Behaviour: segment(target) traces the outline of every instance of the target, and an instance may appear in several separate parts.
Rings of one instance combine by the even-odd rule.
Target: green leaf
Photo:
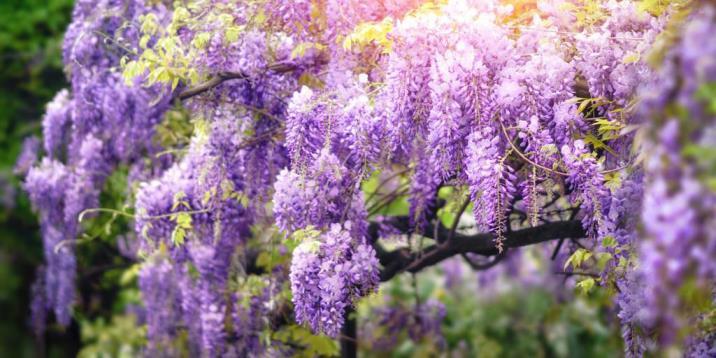
[[[565,271],[571,264],[573,268],[579,268],[583,262],[587,261],[588,259],[592,257],[592,253],[585,249],[580,248],[575,251],[567,260],[564,265]]]
[[[628,52],[630,53],[626,54],[622,60],[622,63],[625,64],[632,64],[637,62],[640,60],[640,56],[639,53],[633,52]]]
[[[716,114],[716,82],[711,82],[698,87],[696,94],[696,98],[706,102],[706,106],[709,113]]]
[[[171,90],[174,91],[178,85],[179,81],[179,77],[175,77],[172,81],[172,83]]]
[[[274,339],[287,343],[291,342],[304,349],[296,352],[298,357],[328,357],[337,356],[339,352],[339,347],[338,342],[324,335],[316,335],[310,332],[307,328],[296,325],[290,325],[282,328],[273,334]]]
[[[231,44],[238,41],[240,35],[243,31],[244,27],[242,26],[228,26],[225,31],[225,39],[224,39],[227,44]]]
[[[454,223],[456,218],[456,214],[451,210],[446,210],[445,208],[441,208],[438,212],[437,214],[439,218],[444,226],[449,228],[452,227],[453,223]]]
[[[661,16],[670,6],[678,7],[688,3],[686,0],[642,0],[637,4],[637,8],[641,11],[647,12],[651,15],[657,17]]]
[[[601,253],[597,253],[596,258],[597,256],[597,266],[600,271],[604,270],[607,264],[613,257],[612,253],[606,252],[599,252]]]
[[[381,171],[374,171],[368,179],[364,181],[361,186],[364,194],[367,197],[371,196],[379,187],[381,181],[380,176]]]
[[[246,195],[240,194],[238,200],[241,206],[245,208],[249,206],[250,202],[250,200],[248,196]]]
[[[253,16],[252,21],[257,25],[261,25],[265,23],[267,18],[262,8]]]
[[[204,49],[208,43],[211,37],[211,34],[207,32],[203,32],[196,34],[192,41],[192,46],[197,49]]]
[[[186,229],[190,229],[192,226],[192,219],[191,215],[185,212],[181,212],[176,215],[176,221],[177,225],[181,227]]]
[[[628,260],[624,257],[623,256],[619,258],[619,261],[617,267],[622,271],[627,269],[628,267]]]
[[[183,7],[179,6],[174,8],[173,16],[172,18],[172,22],[174,26],[179,26],[184,23],[187,19],[189,19],[191,15],[187,9]]]
[[[124,271],[121,276],[119,281],[122,286],[124,286],[129,285],[132,281],[138,277],[139,272],[141,268],[141,264],[136,263],[138,264],[134,264]]]
[[[272,268],[272,254],[266,251],[261,251],[263,252],[260,252],[256,259],[256,266],[257,266],[264,269],[269,270]]]
[[[582,293],[585,294],[589,293],[591,290],[595,285],[595,279],[590,277],[585,279],[584,279],[577,283],[576,286],[577,288],[581,289]]]
[[[388,53],[391,51],[393,40],[387,35],[393,30],[393,21],[391,17],[386,17],[381,22],[371,23],[362,23],[356,26],[352,32],[350,33],[343,39],[342,46],[344,50],[349,51],[355,46],[363,47],[370,43],[373,43],[382,47],[384,53]]]
[[[559,152],[555,144],[545,144],[547,145],[543,145],[540,149],[540,151],[546,155],[551,155],[556,154]]]
[[[205,206],[206,206],[214,195],[215,195],[216,189],[217,188],[213,187],[211,189],[206,191],[203,196],[202,199],[202,205]]]
[[[690,143],[684,146],[682,153],[685,157],[690,159],[695,162],[698,168],[697,172],[700,173],[699,179],[706,184],[710,188],[714,188],[711,184],[716,177],[716,147],[704,144],[702,145]]]
[[[607,235],[609,236],[605,236],[602,241],[602,246],[606,248],[611,248],[616,246],[617,244],[617,242],[613,235]]]
[[[604,149],[606,150],[613,155],[617,156],[617,153],[610,147],[601,140],[593,135],[592,134],[588,134],[584,137],[584,141],[592,146],[596,150],[600,149]]]
[[[173,244],[177,247],[181,246],[183,245],[185,241],[186,231],[185,229],[178,225],[177,225],[173,231],[171,236],[171,240]]]
[[[351,36],[346,36],[343,42],[342,46],[344,50],[349,51],[352,49],[353,44],[353,40]]]
[[[614,120],[610,120],[605,118],[594,118],[594,123],[597,127],[598,132],[601,135],[609,134],[612,132],[620,132],[624,128],[624,124],[620,122]]]
[[[618,172],[614,172],[612,173],[608,173],[604,175],[605,181],[605,186],[613,192],[621,187],[622,183],[621,174]]]
[[[149,13],[141,17],[140,20],[142,21],[141,26],[141,31],[143,34],[152,35],[156,34],[157,30],[159,29],[159,25],[157,17],[154,13]]]
[[[385,215],[392,216],[403,216],[409,214],[409,204],[407,200],[407,196],[401,196],[390,203],[384,210]]]
[[[578,107],[577,112],[579,113],[583,113],[593,100],[592,98],[587,98],[582,101]]]
[[[304,56],[307,49],[310,44],[311,43],[302,42],[298,44],[292,49],[290,56],[291,59],[299,58]]]
[[[291,235],[292,239],[298,242],[303,242],[309,240],[315,239],[319,236],[321,232],[315,229],[315,226],[310,225],[303,229],[297,230]]]
[[[306,86],[310,88],[320,89],[326,86],[322,79],[318,76],[313,75],[305,71],[298,79],[298,84],[302,86]]]

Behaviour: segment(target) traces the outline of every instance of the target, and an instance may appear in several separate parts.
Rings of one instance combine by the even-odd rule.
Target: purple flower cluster
[[[257,141],[267,131],[274,130],[275,124],[267,123],[271,118],[244,115],[242,103],[262,102],[262,95],[244,88],[229,86],[218,90],[234,98],[217,106],[208,114],[195,102],[191,109],[205,116],[206,122],[198,124],[185,155],[156,177],[140,184],[136,197],[136,233],[144,239],[144,251],[159,252],[167,248],[172,267],[179,279],[175,294],[180,302],[182,320],[189,332],[191,352],[208,356],[214,356],[236,352],[258,352],[265,342],[258,342],[256,334],[264,328],[265,320],[258,320],[249,325],[226,325],[227,320],[256,315],[265,315],[269,312],[259,305],[239,306],[230,288],[230,278],[245,275],[241,254],[251,233],[251,226],[259,215],[264,213],[268,192],[278,171],[286,165],[285,150],[276,147],[270,137]],[[192,218],[190,227],[179,228],[179,216]],[[326,164],[325,175],[333,174],[333,169]],[[177,232],[180,228],[182,240],[177,242]],[[281,282],[281,276],[268,273]],[[148,316],[155,314],[149,310]]]
[[[625,353],[627,357],[642,357],[647,348],[648,344],[647,336],[649,332],[653,327],[653,316],[650,310],[643,293],[644,287],[644,283],[637,272],[632,272],[617,283],[620,290],[617,299],[619,310],[618,316],[622,324],[622,335],[625,345]]]
[[[36,163],[41,147],[41,143],[38,138],[33,136],[34,137],[29,137],[24,140],[22,146],[21,151],[17,159],[13,172],[18,175],[26,175],[32,166]]]
[[[411,226],[417,229],[418,232],[422,232],[424,228],[427,224],[430,213],[434,208],[437,191],[440,184],[439,175],[434,164],[427,155],[422,157],[416,165],[409,190],[409,213]]]
[[[648,90],[654,91],[651,98],[645,102],[643,113],[652,119],[652,136],[650,140],[650,158],[646,165],[646,183],[642,219],[647,240],[640,245],[641,267],[646,283],[644,294],[661,330],[661,343],[672,343],[678,329],[687,325],[689,317],[679,313],[682,303],[680,297],[669,293],[677,290],[689,281],[709,293],[716,278],[716,268],[712,259],[716,253],[716,213],[716,193],[701,180],[708,170],[685,152],[689,146],[711,149],[716,143],[712,133],[716,123],[713,113],[709,113],[697,99],[696,91],[701,84],[716,81],[716,67],[712,61],[716,56],[716,45],[700,45],[692,39],[703,37],[716,29],[716,9],[712,6],[706,6],[694,13],[691,20],[683,29],[682,41],[674,46],[667,56],[658,78]],[[674,103],[688,110],[688,116],[684,118],[665,117],[666,108]]]
[[[350,201],[360,199],[359,191],[355,189],[352,178],[348,177],[346,168],[341,164],[336,156],[327,150],[322,150],[315,162],[302,175],[293,170],[283,170],[278,176],[275,184],[274,205],[274,214],[277,225],[281,230],[289,233],[309,226],[322,227],[347,219],[353,220],[358,223],[365,220],[360,211],[356,211],[355,205]],[[354,190],[355,194],[351,196]]]
[[[39,212],[46,268],[44,278],[44,290],[37,289],[36,292],[44,292],[47,309],[54,310],[56,321],[63,325],[69,325],[71,317],[71,306],[75,298],[74,280],[76,275],[76,261],[72,242],[76,235],[76,218],[72,218],[71,223],[66,221],[65,208],[73,208],[74,203],[66,201],[65,194],[72,182],[73,173],[61,163],[44,157],[39,166],[31,168],[25,180],[24,189],[28,192],[32,204]],[[35,311],[35,319],[39,321],[39,311]],[[38,278],[38,282],[42,282],[42,278]]]
[[[69,92],[65,89],[56,94],[53,100],[48,103],[46,111],[42,121],[43,131],[43,137],[44,149],[48,157],[57,157],[62,144],[66,142],[67,131],[68,127],[71,123],[72,103],[69,97]]]
[[[571,197],[573,202],[579,204],[582,214],[582,221],[585,227],[590,233],[594,234],[598,232],[610,232],[604,228],[608,224],[604,214],[609,205],[610,197],[609,190],[605,187],[603,175],[600,172],[600,167],[596,160],[588,151],[583,141],[578,140],[573,142],[572,146],[563,146],[561,149],[562,154],[568,174],[567,181],[572,191]]]
[[[511,206],[515,191],[515,182],[516,178],[511,167],[505,161],[505,157],[500,147],[500,137],[495,135],[495,130],[490,127],[484,127],[481,131],[472,133],[468,140],[467,155],[465,164],[468,184],[470,190],[471,200],[475,203],[474,212],[477,223],[484,229],[498,232],[505,232],[507,221],[506,216]],[[502,244],[498,242],[498,247]]]
[[[169,350],[173,333],[178,329],[175,317],[177,302],[174,293],[176,292],[174,280],[174,273],[171,264],[165,259],[158,259],[154,262],[148,262],[144,264],[140,272],[138,281],[147,315],[147,333],[149,341],[148,349],[151,352],[157,353]]]
[[[304,242],[295,249],[291,267],[290,279],[296,320],[300,323],[308,324],[314,332],[322,332],[334,338],[338,335],[345,319],[344,314],[346,308],[356,300],[369,294],[375,290],[379,281],[377,269],[378,264],[375,252],[371,246],[361,240],[354,240],[351,234],[350,222],[343,225],[332,224],[330,229],[315,240]]]
[[[429,12],[397,21],[391,34],[392,48],[385,61],[384,86],[375,99],[380,105],[386,139],[381,142],[389,154],[385,161],[414,165],[410,194],[411,217],[415,226],[425,224],[421,214],[429,211],[437,188],[447,181],[471,187],[472,199],[483,203],[474,207],[478,223],[498,234],[505,226],[503,215],[511,210],[517,186],[525,194],[522,198],[526,207],[534,207],[542,191],[537,187],[547,179],[564,181],[552,168],[588,166],[590,162],[581,156],[559,151],[563,146],[572,146],[575,139],[590,134],[591,129],[573,101],[578,77],[592,75],[580,72],[598,63],[581,38],[608,33],[607,38],[622,36],[642,37],[638,51],[645,51],[661,27],[661,21],[650,16],[634,16],[635,7],[610,3],[603,5],[603,11],[616,14],[600,27],[586,29],[576,37],[564,38],[561,27],[536,17],[516,39],[500,22],[512,11],[495,3],[475,4],[464,1],[452,1],[440,8],[440,15]],[[589,206],[610,194],[603,190],[603,178],[597,176],[590,179],[595,185],[579,186],[575,177],[569,180],[574,196],[587,203],[586,217],[593,211]],[[618,89],[617,94],[597,91],[597,78],[588,80],[594,96],[603,96],[609,100],[621,99],[609,109],[622,107],[633,95],[635,82],[630,82],[631,87]],[[626,67],[643,78],[649,74],[646,65],[637,59],[621,66],[626,52],[610,54],[610,67]],[[629,156],[627,140],[613,140],[617,152]],[[529,157],[528,167],[515,165],[513,158]],[[573,44],[578,52],[571,53],[558,43]],[[625,159],[608,156],[609,164],[620,163]],[[587,152],[593,148],[585,146],[578,151]],[[621,49],[626,48],[627,42],[619,42]],[[538,170],[531,170],[534,163],[540,166]],[[606,53],[610,50],[605,47],[599,50]],[[599,172],[595,166],[590,172]]]
[[[395,348],[400,342],[400,336],[407,332],[407,336],[416,343],[425,340],[431,340],[436,346],[444,348],[445,342],[442,332],[441,326],[446,314],[446,308],[439,300],[430,299],[425,302],[411,306],[389,304],[385,306],[374,307],[371,312],[371,318],[363,325],[361,335],[370,344],[373,349],[382,350],[389,350]]]
[[[40,146],[29,141],[18,165],[18,174],[27,173],[24,186],[41,221],[46,265],[43,290],[47,307],[54,309],[57,321],[63,325],[69,324],[71,307],[75,296],[74,281],[76,266],[73,243],[79,233],[78,218],[83,210],[97,207],[104,180],[118,164],[137,159],[140,155],[155,150],[151,138],[154,132],[153,128],[166,108],[166,99],[153,106],[153,98],[159,96],[158,88],[135,89],[125,86],[119,75],[110,68],[119,65],[118,42],[109,41],[115,36],[122,41],[139,41],[135,34],[121,26],[124,21],[134,21],[139,16],[149,10],[143,3],[131,1],[125,4],[107,1],[94,2],[80,1],[75,6],[72,23],[65,37],[63,53],[72,89],[60,91],[48,105],[42,122],[44,151],[46,155],[38,165],[31,168]]]
[[[287,146],[293,162],[293,167],[300,167],[309,163],[317,156],[326,141],[328,123],[322,114],[324,110],[323,105],[319,103],[315,97],[314,93],[310,88],[303,86],[300,91],[296,92],[291,99],[287,111],[288,113],[286,121],[286,138]]]
[[[31,315],[31,326],[34,333],[38,336],[44,334],[46,327],[46,322],[47,306],[46,299],[47,295],[44,291],[46,286],[44,281],[46,276],[44,267],[40,266],[36,271],[36,278],[32,285],[31,290],[32,300],[30,305]]]
[[[628,1],[609,1],[604,4],[604,9],[609,15],[601,25],[599,30],[590,33],[584,32],[575,36],[575,44],[580,54],[575,60],[576,68],[586,79],[591,96],[604,98],[615,101],[621,106],[631,99],[637,86],[647,80],[651,72],[645,62],[639,60],[640,56],[645,55],[655,38],[661,31],[663,27],[664,18],[656,18],[643,11],[639,10],[636,3]]]

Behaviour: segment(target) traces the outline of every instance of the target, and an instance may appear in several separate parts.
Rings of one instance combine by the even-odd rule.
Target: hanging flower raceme
[[[515,176],[511,167],[506,161],[507,154],[501,141],[492,127],[486,126],[471,134],[468,140],[467,155],[465,165],[467,169],[467,180],[470,190],[471,200],[475,203],[474,212],[476,222],[484,229],[492,231],[497,234],[496,243],[499,249],[502,250],[502,236],[506,229],[508,213],[513,201],[515,190]]]
[[[648,159],[645,168],[645,184],[641,219],[645,239],[640,244],[640,270],[644,283],[644,298],[657,331],[660,344],[672,344],[679,339],[678,333],[686,327],[693,327],[700,318],[682,309],[687,306],[686,297],[672,294],[687,287],[704,300],[713,300],[713,283],[716,278],[716,267],[712,259],[716,253],[716,191],[704,180],[714,173],[706,166],[714,164],[712,159],[701,158],[703,151],[716,146],[716,115],[713,111],[713,98],[699,97],[698,90],[716,82],[716,45],[711,41],[705,43],[695,40],[716,30],[716,8],[712,5],[706,5],[692,13],[689,22],[685,24],[679,40],[665,55],[663,64],[654,80],[644,87],[645,97],[639,113],[650,125],[647,146]],[[673,108],[684,108],[685,112],[669,112]],[[695,345],[700,339],[693,339]]]
[[[358,224],[355,229],[361,228],[366,218],[362,208],[362,194],[355,188],[354,179],[350,177],[346,169],[332,153],[325,149],[320,152],[315,162],[303,174],[296,170],[290,170],[284,169],[279,175],[276,181],[274,199],[274,213],[278,227],[282,230],[289,233],[309,226],[322,227],[343,220],[352,220]]]
[[[332,337],[337,337],[344,322],[346,308],[358,299],[371,293],[376,289],[379,281],[377,267],[378,263],[374,249],[362,239],[352,237],[350,221],[342,225],[338,224],[331,225],[327,232],[303,242],[295,249],[291,267],[290,279],[297,322],[309,325],[314,332],[324,333]]]

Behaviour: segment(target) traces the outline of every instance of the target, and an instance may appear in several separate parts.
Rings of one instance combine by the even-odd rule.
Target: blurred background
[[[0,357],[65,356],[134,356],[141,348],[144,333],[139,322],[127,318],[127,306],[137,301],[136,282],[125,279],[128,269],[124,267],[93,274],[98,262],[111,263],[108,254],[91,247],[78,251],[81,277],[78,287],[82,301],[69,328],[63,330],[50,324],[44,337],[34,337],[29,322],[30,289],[38,266],[42,264],[42,248],[37,221],[12,169],[24,139],[41,133],[40,121],[47,102],[66,85],[60,51],[63,33],[69,22],[72,9],[72,0],[3,0],[0,4],[0,147]],[[607,292],[594,291],[588,295],[575,295],[571,278],[552,275],[548,264],[536,259],[533,269],[543,273],[511,271],[510,266],[476,273],[459,257],[422,274],[414,281],[407,275],[381,287],[391,295],[378,295],[363,302],[358,310],[361,354],[407,357],[435,356],[448,350],[452,356],[470,356],[476,353],[484,357],[619,356],[622,350],[618,325]],[[553,248],[544,247],[520,253],[511,260],[523,263],[533,256],[549,255]],[[416,301],[427,310],[424,316],[406,316]],[[432,328],[442,334],[416,334],[405,326],[420,327],[428,333]],[[371,321],[378,316],[394,317],[396,324]],[[393,310],[392,314],[374,315],[375,310]],[[445,281],[446,271],[458,280]],[[385,302],[387,296],[393,297],[394,302]]]
[[[0,335],[0,357],[42,356],[42,347],[37,346],[28,323],[29,318],[30,286],[33,281],[36,267],[42,262],[42,247],[37,220],[33,214],[26,196],[21,193],[18,180],[13,174],[13,167],[24,138],[41,133],[40,120],[46,105],[56,92],[67,85],[62,67],[61,50],[62,35],[69,22],[72,9],[72,0],[2,0],[0,4]],[[68,356],[78,349],[79,338],[74,327],[64,334],[50,329],[46,343],[53,355]]]

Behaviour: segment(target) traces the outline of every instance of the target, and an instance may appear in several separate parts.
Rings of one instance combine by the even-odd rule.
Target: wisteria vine
[[[622,324],[627,356],[673,346],[695,356],[714,354],[714,283],[716,279],[716,191],[714,184],[716,49],[716,7],[707,2],[591,1],[350,1],[192,1],[187,3],[137,0],[77,1],[62,54],[71,87],[58,93],[42,119],[42,141],[27,139],[15,169],[40,219],[45,261],[33,289],[33,328],[41,333],[49,310],[60,325],[70,324],[76,302],[77,246],[88,222],[108,213],[125,217],[131,222],[123,253],[137,264],[148,340],[146,355],[174,355],[184,352],[206,356],[286,355],[301,349],[279,332],[294,321],[317,334],[346,339],[342,330],[359,300],[376,292],[380,283],[404,271],[414,273],[460,253],[476,270],[509,261],[515,247],[559,239],[553,256],[573,269],[592,268],[596,273],[576,285],[586,290],[596,284],[614,292],[616,312]],[[410,311],[403,306],[375,310],[390,332],[407,325],[412,339],[438,334],[445,307],[431,300]],[[126,170],[125,208],[103,208],[99,201],[108,177]],[[473,211],[475,236],[457,227],[464,211]],[[450,227],[439,218],[451,205],[461,207]],[[447,201],[438,194],[445,188],[464,194]],[[402,236],[408,245],[396,247],[387,241]],[[479,264],[479,256],[496,256],[490,264]]]

